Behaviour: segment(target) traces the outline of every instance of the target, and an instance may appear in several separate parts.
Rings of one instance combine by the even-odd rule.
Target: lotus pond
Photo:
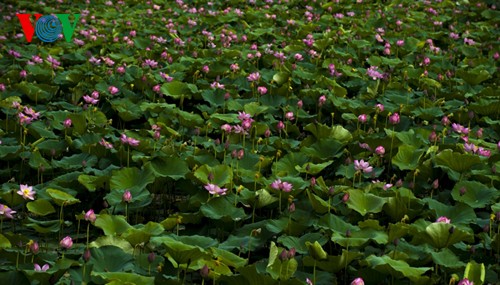
[[[316,284],[500,284],[500,172],[499,11],[494,1],[410,1],[346,1],[258,0],[198,1],[24,1],[2,1],[0,38],[0,279],[3,284]],[[51,42],[42,39],[33,15],[70,14],[63,22],[64,33]]]

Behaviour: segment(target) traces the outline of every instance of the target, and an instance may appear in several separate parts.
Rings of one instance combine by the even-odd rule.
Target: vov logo
[[[34,33],[41,41],[49,43],[56,41],[61,33],[64,35],[66,42],[70,42],[81,14],[73,14],[74,18],[73,24],[70,23],[69,18],[69,14],[59,14],[42,16],[42,14],[34,14],[35,18],[35,25],[32,24],[30,20],[31,14],[16,14],[21,24],[25,36],[28,43],[31,43]]]

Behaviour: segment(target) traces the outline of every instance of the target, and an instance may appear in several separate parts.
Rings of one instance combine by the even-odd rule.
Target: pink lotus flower
[[[394,125],[399,123],[400,121],[400,117],[398,113],[395,113],[389,117],[389,122]]]
[[[473,281],[468,280],[470,279],[465,278],[461,280],[460,280],[458,284],[456,285],[474,285]]]
[[[451,220],[448,218],[444,216],[439,217],[436,221],[437,222],[449,224],[451,223]]]
[[[361,278],[359,277],[355,279],[351,282],[351,285],[364,285],[364,280]]]
[[[210,194],[215,195],[226,195],[227,189],[228,188],[221,188],[217,185],[210,183],[204,186],[204,187]]]
[[[113,95],[117,94],[119,91],[119,89],[118,88],[114,86],[110,86],[108,89],[109,92]]]
[[[293,187],[293,185],[292,184],[287,182],[283,182],[279,179],[277,179],[271,183],[271,188],[275,189],[276,190],[280,190],[287,193],[292,191]]]
[[[294,119],[294,113],[292,112],[288,112],[285,114],[285,118],[291,121],[295,120]]]
[[[130,191],[128,190],[126,190],[122,196],[122,201],[126,203],[130,203],[132,200],[132,195]]]
[[[255,72],[253,73],[252,73],[247,77],[248,81],[252,82],[257,81],[260,79],[260,74],[259,72]]]
[[[385,148],[382,146],[378,146],[377,148],[376,146],[375,153],[381,156],[383,156],[385,153]]]
[[[366,114],[362,114],[358,116],[358,122],[362,123],[366,123],[367,119],[367,115]]]
[[[268,90],[267,89],[267,88],[263,86],[259,86],[257,89],[258,93],[261,95],[262,95],[266,94]]]
[[[238,112],[238,119],[242,121],[251,119],[251,115],[245,112]]]
[[[45,272],[50,268],[49,264],[44,264],[41,268],[40,265],[35,263],[34,266],[34,271],[41,272]]]
[[[94,223],[97,217],[96,216],[93,209],[91,209],[85,213],[85,220],[90,222],[93,223]]]
[[[354,162],[355,170],[357,171],[361,171],[365,173],[369,173],[372,172],[373,168],[373,167],[369,165],[369,162],[365,162],[364,160],[355,160]]]
[[[32,186],[28,186],[27,184],[21,184],[20,186],[20,190],[16,193],[20,195],[26,200],[27,199],[34,200],[34,197],[36,193],[32,188]]]
[[[121,142],[125,145],[127,144],[131,146],[138,146],[140,143],[140,141],[136,139],[126,136],[126,134],[122,134],[120,138]]]
[[[326,101],[326,97],[327,96],[323,95],[319,97],[318,102],[318,106],[321,107]]]
[[[60,241],[60,246],[65,249],[70,249],[72,247],[73,243],[72,238],[69,236],[67,236]]]
[[[300,109],[304,108],[303,107],[303,101],[301,100],[300,99],[297,103],[297,107]]]
[[[102,138],[100,142],[98,143],[103,146],[107,149],[112,149],[114,148],[112,144],[108,142],[103,138]]]
[[[65,128],[70,128],[72,125],[72,120],[69,118],[66,119],[66,121],[65,119],[63,124]]]
[[[377,112],[379,113],[384,111],[384,105],[379,103],[380,104],[376,104],[375,106],[376,112]]]
[[[0,204],[0,216],[4,216],[8,218],[12,219],[15,218],[11,215],[16,213],[16,211],[14,211],[6,205]]]
[[[225,124],[221,126],[221,128],[224,132],[229,133],[230,133],[232,129],[231,125],[227,124]]]

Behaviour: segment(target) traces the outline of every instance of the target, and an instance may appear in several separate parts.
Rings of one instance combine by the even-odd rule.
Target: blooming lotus
[[[34,271],[41,272],[45,272],[50,268],[49,264],[44,264],[41,268],[40,265],[35,263],[34,266]]]
[[[13,219],[12,213],[13,214],[17,212],[15,211],[14,211],[6,205],[0,204],[0,216],[4,216],[8,218]]]
[[[354,162],[355,170],[357,171],[361,171],[365,173],[369,173],[372,172],[373,168],[374,167],[370,166],[369,162],[365,162],[364,160],[355,160]]]
[[[210,183],[204,186],[204,187],[210,194],[215,195],[226,195],[227,189],[228,188],[221,188],[217,185]]]
[[[32,188],[32,186],[28,186],[27,184],[21,184],[20,186],[20,190],[16,193],[20,195],[25,199],[35,200],[34,199],[34,197],[36,193]]]
[[[452,221],[448,218],[444,216],[439,217],[436,221],[437,222],[445,223],[450,224],[451,222]]]

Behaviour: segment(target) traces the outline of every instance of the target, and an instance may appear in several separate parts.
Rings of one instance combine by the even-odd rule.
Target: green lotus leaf
[[[21,149],[21,146],[19,145],[12,146],[4,145],[0,145],[0,158],[5,159],[3,158],[15,156],[14,155]]]
[[[0,280],[1,280],[6,284],[27,285],[32,284],[28,278],[29,277],[25,276],[24,272],[20,270],[21,271],[0,272]],[[41,280],[45,280],[44,279],[48,281],[48,277],[50,277],[50,273],[44,273],[40,275],[46,275],[47,278],[42,277]]]
[[[178,180],[185,177],[186,174],[190,172],[188,165],[185,160],[175,156],[170,156],[172,157],[167,157],[155,158],[148,163],[145,164],[145,168],[150,168],[153,173],[158,176],[163,177],[169,177],[175,180]]]
[[[279,87],[281,85],[288,81],[290,74],[286,72],[277,72],[277,73],[273,75],[273,81],[277,83]]]
[[[131,226],[127,222],[123,216],[104,214],[100,214],[97,218],[95,222],[95,226],[102,229],[107,236],[119,235],[127,231]]]
[[[0,249],[12,248],[11,247],[12,245],[11,244],[9,240],[10,239],[8,239],[2,234],[0,234]]]
[[[154,182],[155,178],[154,174],[146,168],[140,170],[134,167],[129,167],[119,170],[113,170],[110,180],[110,190],[123,190],[127,189],[131,191],[133,189],[137,189],[141,190],[145,188],[150,183]]]
[[[103,188],[104,184],[108,182],[109,178],[110,177],[102,176],[95,176],[84,174],[80,174],[77,179],[79,183],[83,185],[88,191],[93,192],[98,188]]]
[[[265,189],[260,189],[255,192],[255,198],[256,202],[255,207],[258,208],[262,208],[266,206],[270,205],[275,202],[279,200],[279,199],[271,194]]]
[[[306,163],[301,166],[298,165],[294,168],[300,173],[306,173],[312,175],[316,175],[331,164],[334,162],[332,161],[328,161],[318,164],[310,163]]]
[[[205,164],[198,168],[194,173],[194,175],[198,180],[204,184],[212,183],[217,185],[221,187],[230,183],[233,175],[232,168],[227,165],[217,165],[212,167]],[[213,175],[213,180],[209,180],[209,175]]]
[[[386,244],[388,241],[388,235],[383,231],[370,228],[366,228],[359,231],[352,232],[350,237],[345,236],[345,233],[334,232],[331,238],[333,242],[338,244],[345,248],[350,247],[358,247],[363,245],[371,240],[379,244]]]
[[[305,164],[309,159],[305,154],[301,153],[294,152],[286,155],[273,165],[272,172],[278,177],[294,176],[300,174],[294,166]]]
[[[452,191],[452,196],[455,201],[458,201],[468,205],[472,208],[483,208],[488,205],[496,201],[496,200],[500,195],[500,193],[497,189],[489,188],[485,185],[479,182],[475,181],[462,181],[455,184],[455,185]],[[460,191],[465,188],[465,193],[461,195]]]
[[[43,168],[46,170],[51,170],[52,168],[51,164],[48,161],[48,160],[43,157],[39,151],[35,151],[31,153],[29,160],[29,165],[34,169],[38,169]]]
[[[329,213],[324,215],[319,219],[319,220],[317,224],[318,227],[324,229],[328,229],[339,232],[344,234],[348,229],[352,232],[360,230],[359,229],[359,227],[345,221],[341,218],[338,216],[334,214]]]
[[[96,239],[96,240],[91,242],[89,245],[90,248],[99,248],[108,246],[112,246],[120,248],[124,252],[128,254],[134,254],[134,249],[130,243],[124,239],[120,237],[114,236],[101,236]]]
[[[336,273],[346,268],[346,266],[350,264],[353,260],[357,259],[363,256],[363,254],[359,252],[353,251],[348,251],[343,249],[341,255],[337,256],[333,256],[329,255],[326,260],[322,260],[318,261],[314,260],[311,256],[304,256],[303,261],[304,266],[311,267],[315,265],[322,270],[327,272]]]
[[[309,255],[314,259],[319,261],[320,260],[326,260],[328,255],[323,249],[321,245],[318,241],[316,241],[313,243],[306,241],[305,244],[308,249]]]
[[[366,258],[366,263],[373,268],[379,272],[393,275],[399,278],[406,277],[412,279],[416,279],[426,272],[433,269],[430,267],[414,267],[410,266],[407,262],[400,260],[395,260],[386,255],[380,257],[373,255],[371,255]]]
[[[124,232],[120,235],[129,242],[134,247],[139,244],[148,242],[151,236],[155,236],[159,235],[164,232],[164,228],[160,223],[149,222],[145,225],[141,225],[136,228],[129,228]]]
[[[173,82],[164,83],[161,87],[160,91],[167,96],[171,97],[175,99],[186,98],[190,98],[191,96],[191,92],[187,84],[179,81],[171,81]]]
[[[52,164],[56,167],[62,168],[65,169],[80,169],[82,168],[84,164],[89,167],[93,167],[97,162],[97,157],[93,155],[90,155],[86,153],[82,153],[78,154],[75,154],[71,156],[65,157],[59,161],[52,161]]]
[[[406,145],[406,144],[399,147],[398,152],[392,159],[392,163],[397,166],[401,170],[415,170],[419,165],[419,161],[425,150],[415,147],[411,145]]]
[[[253,265],[246,266],[238,269],[238,271],[241,275],[242,278],[240,279],[236,276],[230,279],[228,284],[243,284],[248,285],[252,284],[267,285],[275,285],[277,281],[269,275],[265,274],[261,274],[257,269],[255,264],[251,264]],[[224,281],[224,278],[220,279]],[[281,284],[285,284],[282,281]]]
[[[31,213],[42,216],[45,216],[49,214],[57,212],[55,210],[55,209],[50,202],[44,199],[36,199],[35,201],[29,202],[26,204],[27,208]]]
[[[469,233],[466,232],[461,229],[456,227],[451,224],[439,222],[434,222],[436,223],[432,223],[426,227],[425,232],[424,241],[439,249],[447,247],[459,242],[473,242],[473,236]]]
[[[26,224],[26,226],[34,229],[38,232],[43,234],[50,233],[54,233],[59,231],[61,227],[61,225],[60,220],[39,221],[31,218],[28,218],[29,223]]]
[[[486,271],[485,270],[485,266],[483,263],[479,264],[473,260],[467,264],[467,265],[464,272],[464,278],[466,278],[473,282],[474,282],[474,284],[482,285],[484,283]]]
[[[486,80],[490,78],[490,73],[486,70],[478,66],[478,67],[475,68],[469,71],[465,71],[464,69],[461,69],[457,71],[457,76],[461,77],[461,78],[469,84],[473,85],[477,85]],[[475,49],[475,51],[474,55],[477,55],[477,49],[476,49],[472,47],[468,47],[464,46],[464,49]]]
[[[443,249],[439,251],[435,251],[431,252],[431,255],[434,262],[435,263],[439,265],[443,266],[447,268],[456,268],[465,267],[465,263],[460,260],[458,256],[453,253],[450,249],[446,248]]]
[[[349,194],[349,199],[347,202],[347,206],[352,209],[364,216],[368,213],[377,213],[381,212],[384,205],[387,201],[387,199],[377,196],[373,194],[364,192],[363,190],[352,189],[347,191]]]
[[[46,192],[54,201],[57,205],[62,206],[66,206],[78,203],[80,203],[80,200],[65,192],[55,189],[50,188],[46,190]]]
[[[248,264],[248,259],[243,258],[229,251],[223,249],[212,247],[210,250],[215,258],[220,261],[229,266],[233,267],[237,269],[243,267]]]
[[[37,121],[32,123],[28,126],[28,130],[30,131],[30,134],[33,134],[37,139],[39,138],[52,139],[59,139],[59,137],[43,123],[41,121]]]
[[[208,202],[200,207],[200,210],[203,214],[206,217],[217,220],[223,218],[228,218],[234,221],[240,220],[246,217],[245,211],[241,208],[235,206],[233,202],[226,197],[219,197],[212,199]]]
[[[106,280],[107,284],[111,285],[128,284],[133,284],[137,285],[141,284],[148,285],[154,285],[154,277],[148,277],[139,275],[134,273],[122,272],[104,272],[92,271],[91,276],[94,277],[99,277]]]
[[[113,109],[117,111],[120,118],[126,122],[134,120],[136,120],[142,117],[143,113],[140,111],[140,107],[129,99],[128,98],[125,98],[121,99],[117,99],[111,100],[111,105]]]
[[[314,194],[310,191],[307,191],[308,197],[315,212],[322,214],[329,212],[330,209],[332,208],[330,204],[329,206],[329,203],[318,196]]]
[[[476,221],[476,215],[473,209],[469,206],[465,204],[458,204],[453,206],[444,204],[434,199],[426,198],[424,202],[428,203],[429,208],[436,213],[436,218],[439,217],[444,216],[449,218],[453,224],[460,225],[460,224],[467,225]]]
[[[279,219],[268,220],[265,226],[266,229],[271,232],[277,234],[283,232],[289,226],[289,222],[288,218],[284,217],[282,217]]]
[[[339,125],[335,125],[331,130],[330,137],[334,138],[335,139],[344,144],[346,144],[352,140],[353,138],[352,134],[346,129]]]
[[[481,163],[479,156],[470,154],[463,154],[451,151],[453,150],[446,149],[436,155],[434,161],[435,165],[448,171],[454,171],[460,173],[467,172],[473,167]]]
[[[178,268],[181,265],[190,263],[190,265],[196,263],[197,260],[206,259],[210,259],[210,255],[204,250],[197,246],[189,245],[179,241],[172,239],[162,239],[162,244],[166,247],[166,251],[165,256],[167,257],[174,267]]]
[[[305,245],[306,241],[311,242],[317,241],[323,246],[328,242],[328,238],[324,235],[320,233],[315,232],[313,233],[307,233],[299,238],[294,236],[287,236],[283,235],[278,238],[278,242],[290,249],[295,247],[296,252],[300,254],[304,254],[308,253],[308,249]]]
[[[25,94],[34,102],[46,102],[50,100],[56,93],[59,88],[55,86],[44,84],[33,83],[25,81],[20,82],[22,83],[18,83],[16,87],[24,94]]]

